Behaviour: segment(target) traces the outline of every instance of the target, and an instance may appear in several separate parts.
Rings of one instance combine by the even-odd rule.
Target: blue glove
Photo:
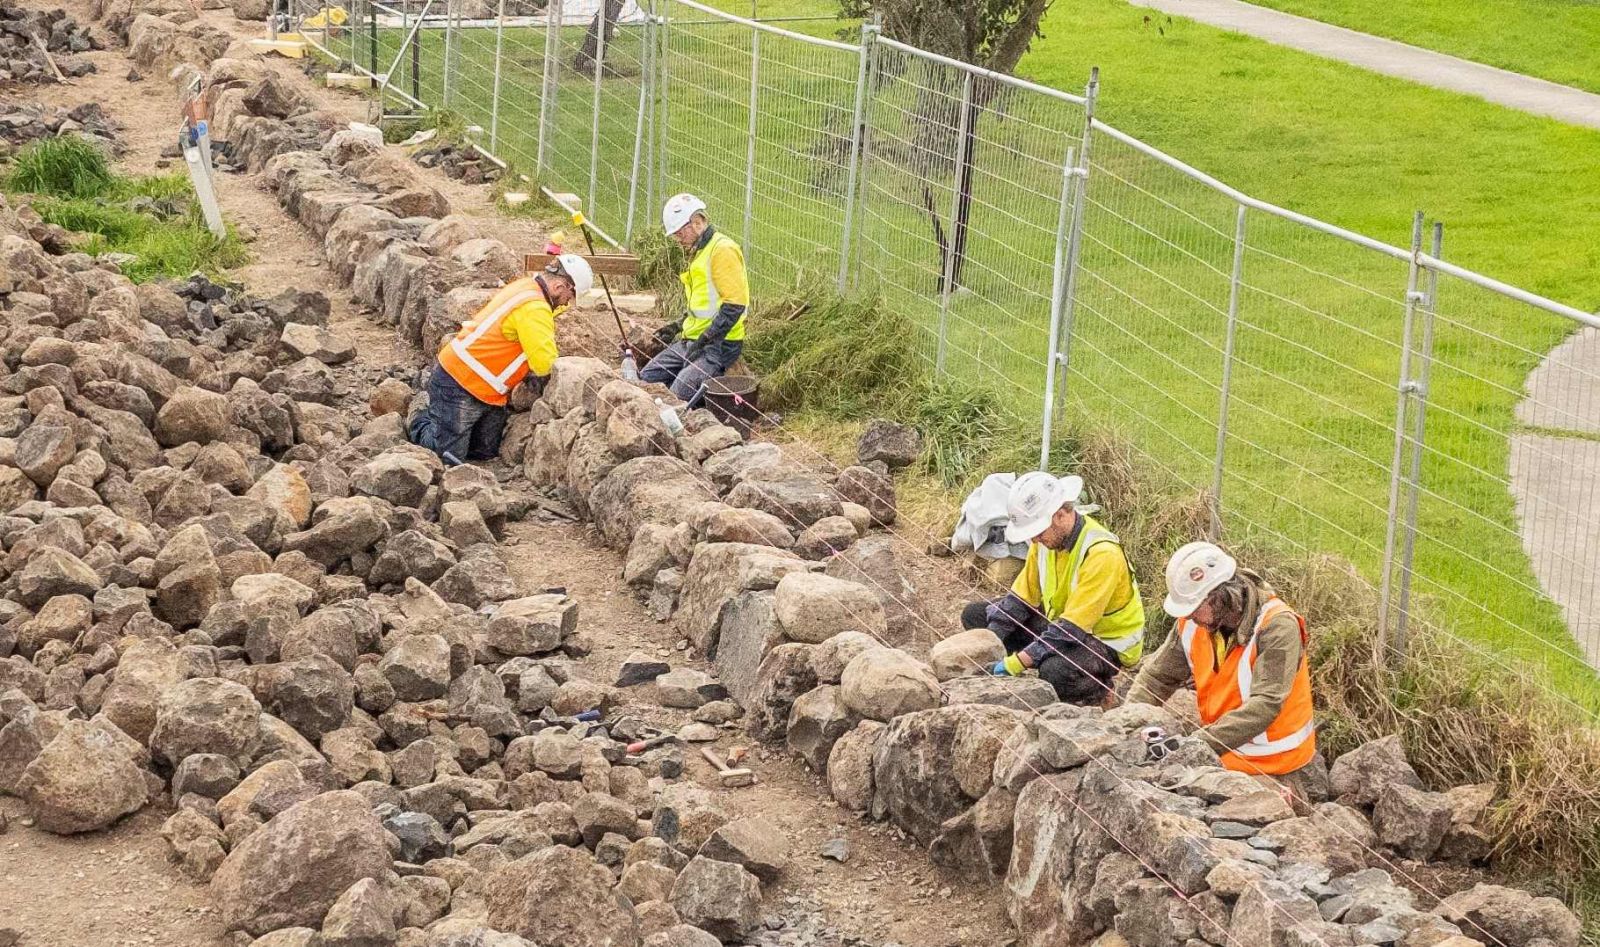
[[[1021,676],[1024,672],[1026,667],[1022,662],[1019,655],[1013,654],[1001,661],[996,662],[990,669],[990,673],[995,676]]]

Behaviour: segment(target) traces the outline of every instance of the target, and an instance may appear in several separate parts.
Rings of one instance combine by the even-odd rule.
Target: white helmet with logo
[[[664,231],[670,236],[682,229],[696,213],[705,211],[706,205],[700,198],[688,193],[680,193],[670,198],[663,207],[662,218]]]
[[[1185,618],[1192,614],[1212,591],[1234,577],[1237,569],[1236,560],[1215,544],[1198,540],[1185,545],[1175,552],[1167,564],[1166,573],[1168,592],[1163,604],[1164,610],[1173,618]]]
[[[561,269],[573,283],[575,297],[582,297],[586,295],[592,290],[594,283],[594,276],[592,268],[587,260],[580,255],[571,253],[559,254],[557,260]]]
[[[1076,504],[1082,492],[1083,480],[1078,476],[1055,477],[1040,470],[1019,476],[1012,486],[1007,503],[1008,522],[1005,539],[1010,543],[1031,542],[1048,528],[1055,513],[1068,504]]]

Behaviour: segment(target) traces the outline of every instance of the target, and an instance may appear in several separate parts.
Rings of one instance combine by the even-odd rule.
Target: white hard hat
[[[1012,486],[1007,503],[1008,524],[1006,528],[1006,540],[1013,543],[1030,542],[1047,529],[1055,513],[1067,504],[1075,504],[1082,493],[1083,480],[1075,475],[1057,478],[1045,472],[1035,471],[1019,476]]]
[[[1192,614],[1212,591],[1234,577],[1237,565],[1235,559],[1214,544],[1206,541],[1196,541],[1185,545],[1174,553],[1166,567],[1168,593],[1163,603],[1164,610],[1173,618],[1185,618]]]
[[[594,283],[594,276],[592,268],[586,259],[580,255],[571,253],[565,253],[558,256],[558,262],[563,272],[569,277],[573,284],[575,297],[581,297],[586,295],[592,290]]]
[[[688,223],[695,213],[706,210],[706,205],[700,198],[688,193],[680,193],[670,198],[664,206],[662,214],[663,229],[669,236],[676,233]]]

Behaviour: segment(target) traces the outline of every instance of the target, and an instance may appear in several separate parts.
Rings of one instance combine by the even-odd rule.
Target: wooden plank
[[[595,273],[609,276],[636,277],[639,272],[639,261],[637,256],[629,254],[601,254],[603,255],[585,256]],[[525,272],[532,274],[542,270],[557,256],[544,253],[530,253],[525,255]]]

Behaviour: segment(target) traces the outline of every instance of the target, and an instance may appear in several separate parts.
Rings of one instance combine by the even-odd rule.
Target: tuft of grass
[[[198,271],[214,276],[247,260],[243,243],[232,234],[220,239],[211,234],[193,197],[191,185],[183,174],[131,177],[115,174],[101,149],[82,139],[68,137],[36,141],[18,154],[2,180],[7,191],[35,195],[34,208],[46,222],[86,236],[81,248],[90,255],[125,254],[133,257],[122,265],[123,273],[136,282],[188,275]]]
[[[107,157],[101,148],[83,138],[71,135],[37,141],[21,151],[14,160],[5,180],[6,189],[62,198],[91,198],[105,196],[116,187],[117,181],[111,171]]]

